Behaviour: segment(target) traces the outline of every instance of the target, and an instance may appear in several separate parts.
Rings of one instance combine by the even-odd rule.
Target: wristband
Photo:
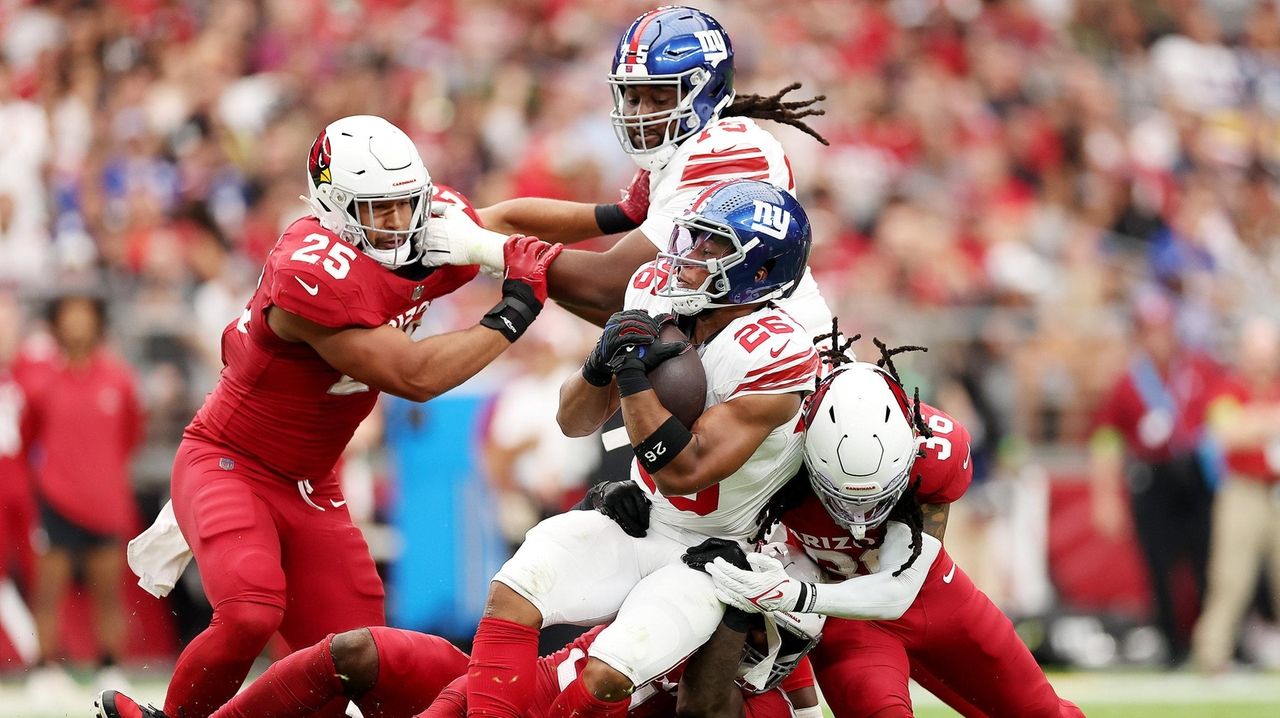
[[[640,465],[650,475],[659,471],[671,462],[692,440],[692,433],[673,415],[646,438],[632,448]]]
[[[537,299],[529,285],[521,281],[508,279],[503,281],[503,296],[500,302],[490,309],[479,322],[480,325],[499,331],[511,342],[516,341],[528,328],[542,309],[542,305]]]
[[[620,397],[626,397],[652,389],[651,384],[645,372],[638,368],[627,368],[615,374]]]
[[[602,234],[608,235],[635,229],[641,225],[627,217],[619,204],[599,204],[594,207],[595,220]]]
[[[816,584],[805,582],[800,582],[799,587],[799,592],[794,610],[793,611],[801,613],[807,613],[811,612],[816,601]]]

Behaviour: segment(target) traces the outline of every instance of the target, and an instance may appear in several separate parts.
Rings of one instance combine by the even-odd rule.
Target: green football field
[[[1280,673],[1256,673],[1207,678],[1185,673],[1169,674],[1139,672],[1056,673],[1050,677],[1059,693],[1079,704],[1090,718],[1280,718]],[[11,675],[0,680],[0,718],[85,718],[92,715],[92,690],[85,685],[76,693],[63,696],[43,696],[33,701],[19,678]],[[920,718],[942,718],[957,715],[923,691],[913,690],[916,713]],[[156,676],[140,676],[133,685],[140,698],[158,703],[163,696],[164,681]]]

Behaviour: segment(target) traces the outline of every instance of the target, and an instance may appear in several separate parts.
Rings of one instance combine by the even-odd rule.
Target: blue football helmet
[[[682,315],[693,315],[705,309],[763,302],[790,296],[806,268],[811,246],[811,229],[806,213],[796,199],[786,191],[768,183],[754,180],[727,180],[715,184],[703,191],[684,214],[676,219],[667,252],[659,252],[658,259],[671,263],[670,278],[657,294],[673,299],[673,311]],[[707,276],[698,287],[683,286],[679,275],[686,267],[706,270]],[[713,248],[717,242],[728,247]]]
[[[655,171],[665,167],[675,153],[679,144],[719,117],[719,113],[733,100],[733,50],[728,35],[715,19],[700,10],[679,6],[664,6],[648,12],[636,19],[621,38],[614,60],[614,70],[607,78],[615,96],[611,119],[621,145],[643,169]],[[676,103],[673,109],[634,115],[627,111],[627,89],[640,86],[666,86],[676,89]],[[655,143],[645,136],[655,130],[663,138]]]

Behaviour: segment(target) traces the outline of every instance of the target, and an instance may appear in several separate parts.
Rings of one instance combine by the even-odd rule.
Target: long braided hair
[[[810,107],[815,104],[826,100],[826,95],[818,95],[807,100],[791,101],[784,101],[783,97],[789,93],[802,87],[802,83],[794,82],[772,95],[766,96],[755,94],[738,95],[721,113],[721,117],[744,117],[767,120],[789,125],[798,129],[812,137],[824,145],[830,145],[829,141],[803,121],[805,117],[825,115],[825,110]]]
[[[895,578],[912,566],[920,555],[923,545],[923,528],[924,522],[922,508],[917,496],[922,477],[918,475],[895,504],[886,520],[891,521],[898,521],[908,526],[911,532],[912,555],[892,574]],[[875,364],[890,374],[891,377],[901,385],[902,381],[893,363],[893,356],[914,351],[928,352],[927,346],[907,345],[891,348],[877,338],[873,338],[873,343],[882,354]],[[927,439],[933,436],[932,430],[923,419],[920,409],[921,404],[918,385],[913,394],[914,399],[911,419],[919,435]]]
[[[757,543],[764,542],[774,527],[788,511],[799,506],[811,493],[807,469],[802,466],[799,472],[770,498],[758,517],[758,529],[752,540]],[[922,508],[916,497],[922,478],[918,475],[895,504],[886,520],[904,523],[911,530],[912,554],[892,575],[896,577],[912,566],[922,551],[924,522]],[[839,331],[838,318],[833,318],[831,332],[815,337],[815,344],[821,345],[829,340],[829,344],[818,352],[821,361],[833,370],[856,361],[848,349],[861,337],[860,333],[846,338]],[[902,380],[893,362],[893,356],[914,351],[928,352],[927,347],[910,345],[891,348],[874,336],[872,342],[881,353],[876,365],[884,370],[901,386]],[[911,420],[920,436],[932,438],[933,432],[923,419],[920,409],[919,388],[915,387]],[[834,376],[834,371],[827,376]]]

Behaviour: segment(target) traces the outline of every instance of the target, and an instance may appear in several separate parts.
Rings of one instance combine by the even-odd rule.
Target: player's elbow
[[[558,411],[556,417],[557,422],[562,432],[566,437],[577,438],[590,436],[599,426],[591,426],[591,422],[584,421],[580,413],[571,412],[562,407]]]
[[[667,497],[692,495],[717,483],[721,477],[710,476],[699,470],[698,466],[685,466],[678,459],[652,475],[655,485],[662,494]]]
[[[439,388],[433,383],[429,383],[421,381],[406,381],[398,388],[389,392],[408,400],[421,403],[429,401],[442,393]]]

